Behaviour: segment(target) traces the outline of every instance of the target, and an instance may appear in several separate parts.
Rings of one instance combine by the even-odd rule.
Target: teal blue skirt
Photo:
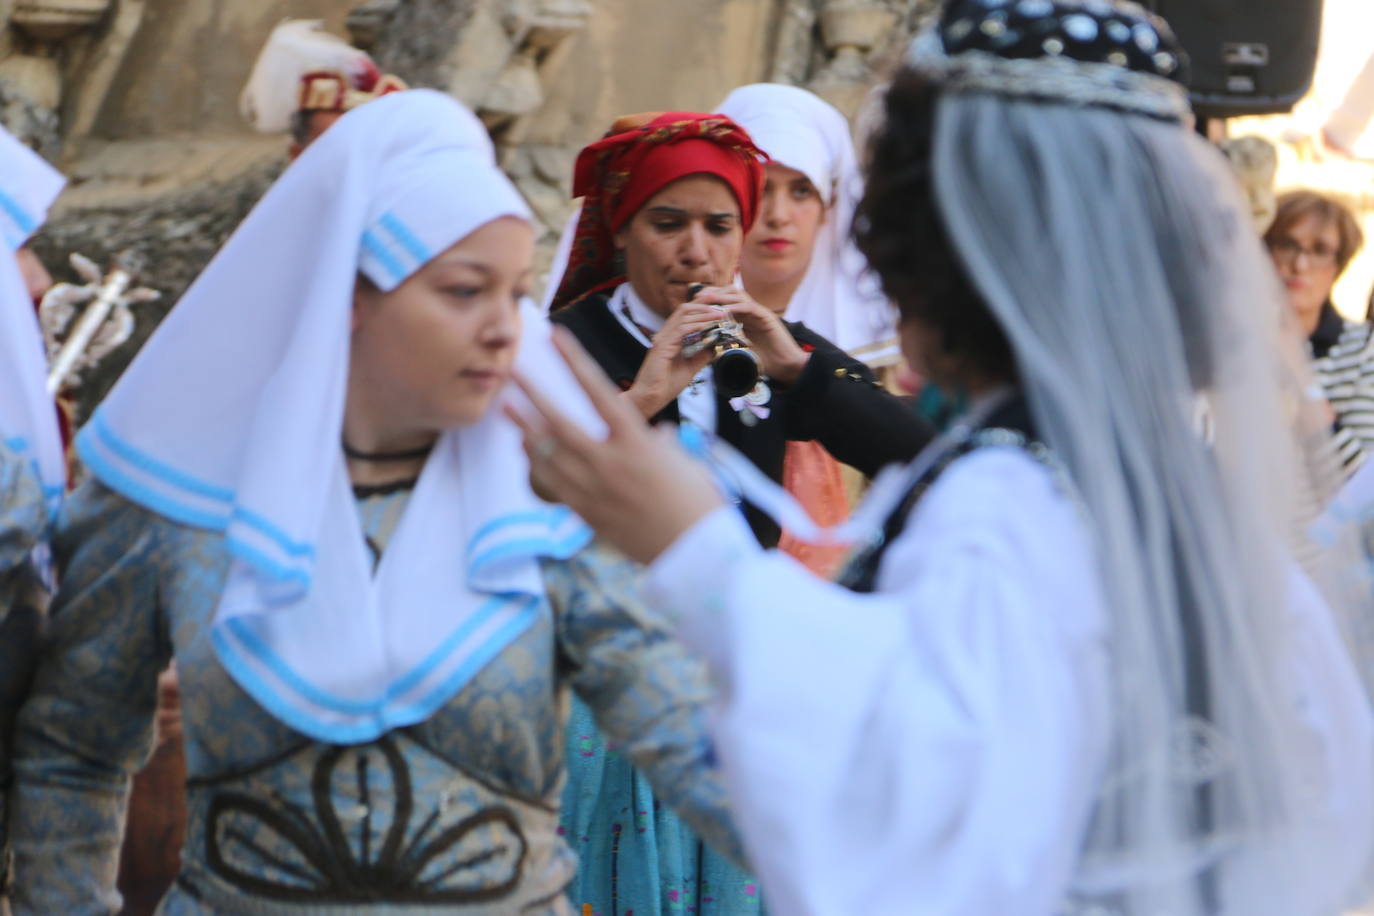
[[[561,833],[580,858],[578,872],[567,894],[580,916],[589,903],[595,916],[739,916],[764,913],[760,891],[754,879],[704,845],[675,813],[659,804],[646,779],[602,737],[588,708],[575,697],[565,737],[568,779],[562,799]]]

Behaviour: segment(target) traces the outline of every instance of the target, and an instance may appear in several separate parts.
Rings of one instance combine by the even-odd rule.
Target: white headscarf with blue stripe
[[[4,254],[0,258],[0,344],[5,348],[0,361],[0,437],[7,449],[31,463],[53,510],[65,487],[65,468],[62,444],[53,399],[46,390],[47,360],[43,339],[32,300],[25,285],[15,254],[44,222],[48,210],[65,184],[65,179],[28,147],[0,127],[0,234],[3,238]]]
[[[809,91],[788,85],[764,83],[735,88],[716,110],[739,124],[774,162],[804,173],[828,205],[827,219],[818,234],[807,273],[783,317],[803,324],[864,362],[876,366],[895,364],[900,358],[896,336],[896,310],[883,294],[877,278],[867,271],[867,263],[850,238],[856,208],[864,193],[863,180],[847,120],[837,109]]]
[[[474,427],[450,430],[437,443],[385,554],[374,574],[340,447],[347,375],[352,297],[359,270],[384,291],[391,291],[432,258],[493,219],[512,215],[529,220],[527,206],[497,167],[486,130],[470,112],[441,93],[421,90],[392,94],[348,114],[309,149],[268,193],[151,339],[77,441],[81,455],[96,477],[131,500],[180,523],[223,531],[233,560],[218,606],[213,635],[218,657],[238,684],[281,721],[314,738],[335,743],[359,743],[428,717],[547,610],[538,559],[567,556],[584,546],[591,534],[574,515],[541,503],[528,488],[528,467],[517,430],[495,409]],[[548,325],[528,306],[518,365],[548,392],[580,391],[550,346]],[[583,401],[563,405],[587,420],[592,408]]]

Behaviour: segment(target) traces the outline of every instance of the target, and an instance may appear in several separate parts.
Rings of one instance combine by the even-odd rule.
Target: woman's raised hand
[[[569,332],[560,328],[554,331],[554,344],[608,426],[605,440],[596,440],[560,413],[542,393],[517,373],[516,380],[538,413],[528,416],[507,404],[506,414],[521,428],[536,490],[551,495],[577,512],[605,541],[641,563],[650,563],[693,525],[724,502],[705,469],[683,452],[668,430],[655,430],[644,424],[644,417],[622,398]]]
[[[718,287],[703,290],[691,303],[719,307],[715,310],[719,321],[719,308],[727,309],[731,317],[742,325],[749,343],[759,358],[762,370],[768,377],[786,385],[796,383],[810,355],[801,348],[778,315],[751,298],[744,291],[734,287]]]
[[[678,397],[696,375],[711,361],[709,349],[688,357],[681,352],[684,337],[704,330],[720,320],[721,315],[718,309],[688,301],[675,310],[657,334],[626,397],[637,407],[643,419],[650,419]]]

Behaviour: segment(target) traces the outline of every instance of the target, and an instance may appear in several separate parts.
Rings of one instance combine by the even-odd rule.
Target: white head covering
[[[1369,833],[1349,830],[1374,811],[1370,705],[1345,647],[1331,646],[1302,660],[1315,620],[1330,610],[1296,593],[1309,590],[1293,558],[1307,461],[1295,436],[1291,385],[1278,332],[1282,297],[1224,157],[1191,130],[1187,91],[1172,78],[1182,54],[1166,23],[1126,1],[1017,5],[1006,34],[1046,36],[1039,57],[1000,51],[999,36],[976,28],[977,0],[949,3],[939,24],[914,40],[905,61],[919,83],[894,86],[892,93],[936,85],[930,160],[915,163],[901,140],[889,139],[876,154],[884,169],[925,168],[940,221],[969,279],[1007,338],[1039,440],[1062,462],[1085,511],[1110,609],[1112,752],[1098,787],[1091,826],[1083,838],[1068,909],[1146,915],[1340,913],[1370,860]],[[1199,400],[1209,419],[1210,439],[1197,434]],[[1090,30],[1112,51],[1076,40]]]
[[[285,20],[275,28],[262,49],[240,97],[240,113],[262,133],[279,133],[289,130],[291,117],[300,107],[303,77],[314,71],[336,72],[350,80],[350,88],[366,75],[375,74],[377,69],[369,54],[323,29],[323,20]]]
[[[788,307],[785,318],[802,323],[856,357],[874,366],[895,362],[899,356],[895,330],[896,314],[850,237],[855,209],[864,192],[863,183],[848,123],[840,111],[806,90],[780,84],[755,84],[733,90],[716,110],[736,121],[775,162],[805,173],[831,209],[818,237],[809,270]]]
[[[5,246],[0,258],[0,342],[5,351],[0,361],[0,439],[9,450],[32,462],[52,509],[61,497],[65,482],[63,451],[53,400],[46,390],[47,358],[38,319],[14,254],[45,220],[47,211],[64,185],[65,179],[30,149],[0,127],[0,232]]]
[[[154,335],[78,439],[80,454],[98,478],[124,496],[177,522],[224,532],[233,560],[214,621],[215,651],[233,678],[276,718],[321,741],[354,744],[428,717],[546,610],[538,557],[570,555],[586,543],[590,533],[570,512],[541,504],[531,491],[518,431],[496,410],[473,427],[450,430],[436,444],[398,529],[373,574],[340,445],[348,367],[351,302],[359,270],[386,292],[480,226],[504,215],[530,219],[526,205],[496,165],[490,140],[480,122],[454,100],[433,91],[395,93],[347,115],[310,148],[269,192]],[[529,306],[517,365],[552,393],[577,389],[549,344],[547,324]],[[587,418],[590,407],[573,403],[573,414]]]

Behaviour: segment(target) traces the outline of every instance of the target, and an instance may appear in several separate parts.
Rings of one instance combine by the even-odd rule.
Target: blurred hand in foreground
[[[166,669],[158,678],[158,702],[155,722],[156,728],[156,746],[168,741],[179,741],[182,734],[182,720],[178,677],[174,663]]]
[[[505,412],[522,430],[535,490],[569,506],[604,540],[638,562],[649,564],[693,525],[724,502],[705,469],[679,447],[671,429],[656,430],[645,424],[643,416],[618,392],[568,331],[560,328],[553,333],[556,347],[608,426],[605,440],[594,439],[560,413],[548,398],[518,374],[516,380],[537,411],[530,416],[507,404]]]

